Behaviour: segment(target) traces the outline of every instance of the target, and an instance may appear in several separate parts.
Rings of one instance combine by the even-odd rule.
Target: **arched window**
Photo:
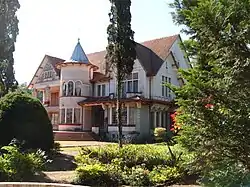
[[[76,81],[75,84],[75,96],[81,96],[82,92],[82,85],[81,81]]]
[[[67,84],[64,82],[62,86],[62,96],[66,96],[67,90]]]
[[[69,81],[68,84],[68,94],[66,95],[70,96],[73,96],[74,84],[72,81]]]

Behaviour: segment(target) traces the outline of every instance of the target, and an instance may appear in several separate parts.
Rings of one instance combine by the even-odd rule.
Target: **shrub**
[[[8,94],[1,98],[0,103],[0,125],[1,129],[0,134],[0,145],[7,145],[14,138],[15,138],[24,143],[25,148],[41,149],[47,151],[53,148],[53,144],[54,142],[52,126],[46,111],[43,106],[38,99],[33,98],[25,93],[18,92],[14,92]]]
[[[112,166],[108,165],[104,165],[100,163],[93,163],[92,165],[88,165],[88,164],[80,166],[76,169],[77,174],[77,178],[76,183],[79,184],[94,186],[115,186],[119,184],[121,179],[120,175],[119,177],[119,172],[115,172],[117,171]]]
[[[166,128],[157,127],[159,128],[155,128],[154,133],[155,140],[158,142],[162,142],[166,140]]]
[[[44,156],[44,152],[43,152],[39,150],[35,153],[30,153],[26,152],[26,153],[21,152],[19,148],[15,145],[11,145],[13,146],[5,146],[1,148],[0,153],[1,151],[0,158],[0,181],[28,181],[32,179],[34,175],[42,170],[44,166],[46,157]]]
[[[177,182],[181,178],[181,174],[177,167],[171,167],[161,166],[157,166],[150,172],[149,177],[150,183],[154,185],[161,184],[166,184],[166,180],[169,185]]]
[[[89,181],[86,179],[97,181],[90,175],[85,173],[88,169],[94,170],[95,177],[100,177],[101,182],[107,184],[108,178],[113,177],[112,181],[120,181],[124,184],[134,186],[147,186],[150,184],[154,185],[163,184],[171,184],[180,181],[180,177],[189,175],[189,163],[192,163],[193,155],[184,155],[188,153],[178,145],[172,146],[171,149],[171,155],[168,146],[162,143],[163,144],[137,145],[125,145],[120,150],[117,145],[111,145],[100,147],[84,147],[76,158],[76,160],[78,167],[77,172],[79,173],[78,177],[81,184],[90,185],[89,183],[84,183],[81,181]],[[102,173],[107,173],[104,177]],[[172,154],[174,155],[174,161]]]

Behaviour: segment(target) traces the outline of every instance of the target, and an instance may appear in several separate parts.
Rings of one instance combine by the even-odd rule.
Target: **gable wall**
[[[185,51],[182,50],[180,46],[181,42],[180,38],[178,36],[178,38],[174,43],[171,48],[171,50],[174,56],[176,61],[179,62],[180,67],[181,69],[185,69],[190,68],[190,66],[188,60],[185,56]]]
[[[163,98],[162,93],[162,76],[169,77],[171,78],[171,84],[178,86],[179,86],[179,83],[177,78],[177,74],[176,70],[172,68],[172,64],[174,64],[174,60],[171,55],[169,55],[164,63],[163,63],[156,76],[153,77],[152,82],[152,97],[156,97]],[[173,95],[172,96],[173,98]]]
[[[139,86],[139,90],[137,91],[142,92],[143,95],[148,95],[148,80],[146,76],[146,73],[138,59],[136,59],[134,64],[132,73],[138,72]],[[109,85],[109,93],[116,93],[117,86],[116,85],[116,80],[114,76],[114,79],[110,80]]]

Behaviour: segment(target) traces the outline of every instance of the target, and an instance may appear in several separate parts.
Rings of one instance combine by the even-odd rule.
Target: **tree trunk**
[[[122,148],[122,124],[121,117],[122,119],[121,106],[121,81],[122,83],[121,77],[121,73],[118,67],[117,74],[117,101],[116,105],[117,104],[116,108],[117,112],[116,115],[117,113],[116,119],[117,117],[118,133],[118,137],[119,147]]]

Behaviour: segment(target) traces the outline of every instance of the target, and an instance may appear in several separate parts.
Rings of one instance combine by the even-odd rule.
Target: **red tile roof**
[[[164,37],[156,39],[143,42],[139,44],[137,43],[136,47],[137,57],[148,75],[155,75],[158,71],[162,64],[166,59],[170,53],[170,49],[179,36],[180,35],[174,35],[172,36]],[[96,52],[88,54],[87,55],[88,58],[91,63],[99,67],[101,67],[104,62],[105,64],[105,59],[106,51],[99,51],[101,52]],[[64,60],[56,57],[48,56],[50,55],[45,55],[49,60],[51,64],[55,67],[56,63],[63,62]],[[92,81],[96,80],[96,81],[100,79],[107,78],[103,74],[99,73],[96,74],[94,74],[94,80]],[[60,70],[55,69],[57,74],[60,75]],[[33,82],[34,76],[32,80],[31,82]]]
[[[137,53],[137,57],[141,63],[148,75],[155,75],[158,71],[162,64],[166,59],[170,53],[170,49],[179,36],[180,35],[174,35],[172,36],[164,37],[156,39],[143,42],[139,44],[137,43],[136,49]],[[102,51],[98,52],[87,54],[87,56],[90,62],[99,67],[104,63],[105,63],[105,59],[106,51]]]
[[[169,54],[170,51],[169,50],[172,46],[173,44],[179,36],[180,35],[174,35],[172,36],[164,37],[156,39],[143,42],[141,44],[146,47],[150,49],[161,58],[164,60],[166,59]]]

